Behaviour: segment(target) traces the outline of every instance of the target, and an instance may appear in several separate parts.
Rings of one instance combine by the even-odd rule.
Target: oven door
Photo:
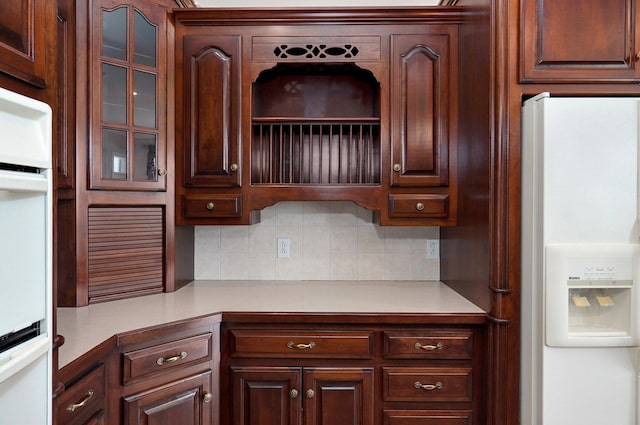
[[[0,337],[7,334],[18,331],[36,322],[45,321],[48,310],[47,302],[48,286],[51,281],[50,273],[51,263],[48,252],[50,246],[50,233],[46,230],[50,223],[50,213],[47,196],[49,182],[46,174],[40,174],[0,170],[0,236],[0,310]],[[48,323],[41,323],[43,333],[48,327]]]

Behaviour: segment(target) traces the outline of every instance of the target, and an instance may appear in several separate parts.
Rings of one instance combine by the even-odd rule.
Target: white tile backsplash
[[[439,227],[381,227],[373,224],[371,212],[350,202],[282,202],[262,210],[260,223],[252,226],[195,226],[195,278],[211,280],[237,280],[242,279],[267,280],[439,280],[439,260],[426,259],[426,239],[439,239]],[[278,237],[289,237],[291,250],[289,258],[276,258],[276,241]]]

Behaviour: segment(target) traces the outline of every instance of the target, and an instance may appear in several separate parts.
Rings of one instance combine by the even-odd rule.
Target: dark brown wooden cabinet
[[[414,327],[372,324],[359,326],[342,324],[289,326],[278,323],[223,323],[221,335],[221,424],[226,425],[296,425],[307,424],[371,425],[381,423],[389,425],[433,423],[439,425],[484,425],[482,384],[483,346],[482,329],[469,326],[424,326]]]
[[[179,121],[185,124],[177,128],[178,149],[182,154],[176,166],[178,174],[182,176],[182,181],[178,183],[176,205],[181,217],[196,219],[241,219],[243,212],[241,145],[241,39],[241,35],[219,35],[203,36],[195,35],[183,37],[183,53],[179,53],[182,65],[178,83],[179,102],[178,107]]]
[[[300,424],[337,425],[373,424],[374,406],[373,368],[357,368],[337,367],[333,368],[297,367],[262,367],[238,366],[231,368],[232,393],[232,418],[230,423],[234,425],[296,425]]]
[[[174,5],[170,1],[134,0],[103,0],[91,3],[89,21],[91,30],[89,42],[89,83],[94,89],[89,91],[90,114],[89,189],[140,190],[165,190],[167,169],[167,76],[168,30],[167,9]]]
[[[457,32],[455,27],[431,25],[424,28],[424,32],[419,34],[391,34],[391,164],[388,214],[380,216],[383,224],[406,221],[415,226],[423,218],[440,220],[442,225],[456,224],[457,145],[455,141],[457,116],[455,105],[457,81],[456,69],[457,45]]]
[[[124,397],[124,418],[123,425],[144,425],[148,424],[169,425],[179,424],[184,425],[212,425],[211,410],[207,406],[212,400],[211,390],[212,384],[212,375],[209,371],[145,391]]]
[[[219,348],[218,326],[215,316],[168,324],[120,335],[121,346],[112,352],[108,379],[110,387],[109,399],[110,423],[125,425],[141,425],[145,424],[172,425],[176,424],[195,425],[217,425],[219,413],[218,390],[218,370]]]
[[[57,221],[57,297],[59,306],[78,306],[115,299],[174,290],[174,196],[173,143],[173,70],[173,28],[167,12],[177,4],[171,0],[85,0],[76,2],[60,1],[58,33],[61,39],[58,67],[68,72],[58,75],[61,123],[57,126],[59,141],[56,151]]]
[[[586,83],[625,82],[639,81],[640,77],[640,69],[638,65],[640,48],[640,31],[638,27],[640,8],[635,0],[584,1],[578,2],[567,0],[550,1],[535,0],[521,0],[522,26],[520,36],[520,83],[541,82],[582,82]]]
[[[443,7],[425,11],[411,9],[377,12],[342,8],[327,16],[315,11],[219,10],[176,10],[176,150],[178,159],[176,199],[178,225],[218,224],[249,224],[256,221],[258,211],[279,201],[314,200],[348,200],[376,212],[381,225],[454,225],[457,221],[457,60],[458,26],[466,20],[460,9]]]
[[[47,34],[47,23],[53,3],[46,0],[11,0],[2,5],[2,14],[0,14],[0,71],[40,88],[44,88],[53,83],[47,74],[46,61],[53,58],[47,58],[46,38]]]
[[[73,377],[71,381],[72,383],[56,400],[56,423],[63,425],[76,425],[99,424],[103,423],[104,419],[104,410],[106,407],[106,383],[105,368],[104,364],[98,363],[93,369],[79,377]]]

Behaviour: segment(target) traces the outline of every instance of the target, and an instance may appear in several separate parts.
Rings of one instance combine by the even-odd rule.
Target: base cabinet
[[[482,326],[467,325],[437,325],[411,326],[389,325],[303,324],[289,327],[279,323],[267,324],[263,323],[223,323],[221,333],[221,425],[486,425],[482,381],[484,338]]]
[[[212,384],[212,375],[211,370],[203,373],[129,396],[124,397],[124,425],[172,424],[191,425],[211,425],[211,409],[207,408],[207,404],[212,402],[211,388]]]
[[[99,363],[86,373],[82,373],[77,377],[72,378],[75,382],[68,386],[65,390],[56,400],[56,414],[57,424],[62,425],[80,425],[101,424],[105,423],[104,415],[105,401],[105,364]]]
[[[356,425],[373,423],[374,398],[373,377],[373,368],[254,367],[232,367],[231,374],[233,401],[233,415],[231,421],[232,425],[295,425],[299,424],[312,425]]]

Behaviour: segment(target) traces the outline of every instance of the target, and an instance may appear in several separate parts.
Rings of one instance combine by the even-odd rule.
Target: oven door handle
[[[0,170],[0,190],[4,190],[20,192],[46,192],[48,187],[48,181],[44,174],[33,174],[21,172],[2,170]]]
[[[48,336],[25,344],[24,348],[16,350],[11,356],[9,360],[4,363],[0,364],[0,383],[1,383],[8,379],[32,363],[42,355],[46,353],[49,349],[50,342]]]

